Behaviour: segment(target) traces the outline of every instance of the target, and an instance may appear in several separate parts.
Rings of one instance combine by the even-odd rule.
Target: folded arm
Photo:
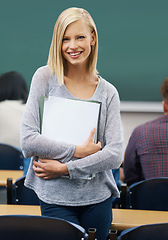
[[[36,176],[37,176],[44,179],[48,179],[57,178],[65,175],[69,175],[69,172],[66,164],[64,163],[60,163],[58,160],[54,161],[50,159],[39,159],[39,161],[34,161],[33,169],[35,172]],[[90,134],[87,140],[84,144],[80,146],[76,146],[76,148],[73,156],[76,157],[80,158],[83,157],[90,155],[101,150],[101,144],[100,142],[96,143],[95,144],[93,140],[94,138],[95,129],[93,129]]]
[[[122,162],[123,156],[123,141],[121,125],[120,119],[119,106],[117,106],[117,111],[115,115],[116,102],[118,102],[117,97],[112,100],[114,101],[110,103],[108,111],[109,111],[108,116],[106,121],[106,125],[104,137],[104,146],[101,151],[101,146],[100,142],[96,144],[88,140],[83,146],[76,146],[73,156],[79,159],[69,161],[61,164],[56,161],[51,162],[49,159],[48,162],[45,159],[45,164],[40,164],[41,170],[41,176],[37,175],[40,177],[51,177],[50,174],[54,169],[55,173],[53,173],[52,177],[56,177],[68,174],[71,179],[75,179],[79,178],[84,177],[89,174],[93,174],[113,169],[118,168]],[[46,174],[45,168],[48,163],[48,171],[50,169],[50,173],[48,172]],[[89,139],[92,140],[92,132]],[[36,168],[33,169],[36,171]]]

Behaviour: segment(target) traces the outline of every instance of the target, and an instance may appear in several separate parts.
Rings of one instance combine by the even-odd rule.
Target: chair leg
[[[8,178],[7,181],[7,204],[12,204],[12,183],[13,179],[12,178]]]
[[[124,183],[122,184],[121,184],[120,199],[120,208],[125,209],[126,207],[126,197],[127,185],[128,184]]]
[[[95,236],[96,230],[95,228],[89,228],[88,233],[88,240],[95,240]]]
[[[109,233],[108,240],[117,240],[117,230],[114,230],[110,229]]]

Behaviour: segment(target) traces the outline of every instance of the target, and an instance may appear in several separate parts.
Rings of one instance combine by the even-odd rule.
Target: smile
[[[79,52],[69,52],[67,53],[71,56],[77,56],[81,54],[83,52],[81,51]]]

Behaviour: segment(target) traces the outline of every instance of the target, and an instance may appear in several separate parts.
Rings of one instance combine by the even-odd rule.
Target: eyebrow
[[[86,36],[88,35],[83,33],[79,33],[75,36],[80,36],[81,35]],[[64,39],[66,37],[70,37],[68,35],[64,35]]]

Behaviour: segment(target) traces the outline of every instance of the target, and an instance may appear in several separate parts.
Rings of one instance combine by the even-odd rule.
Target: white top
[[[22,116],[25,106],[26,105],[21,103],[23,102],[19,100],[8,100],[0,102],[0,143],[3,143],[15,146],[15,147],[20,148],[20,130],[22,118]]]

